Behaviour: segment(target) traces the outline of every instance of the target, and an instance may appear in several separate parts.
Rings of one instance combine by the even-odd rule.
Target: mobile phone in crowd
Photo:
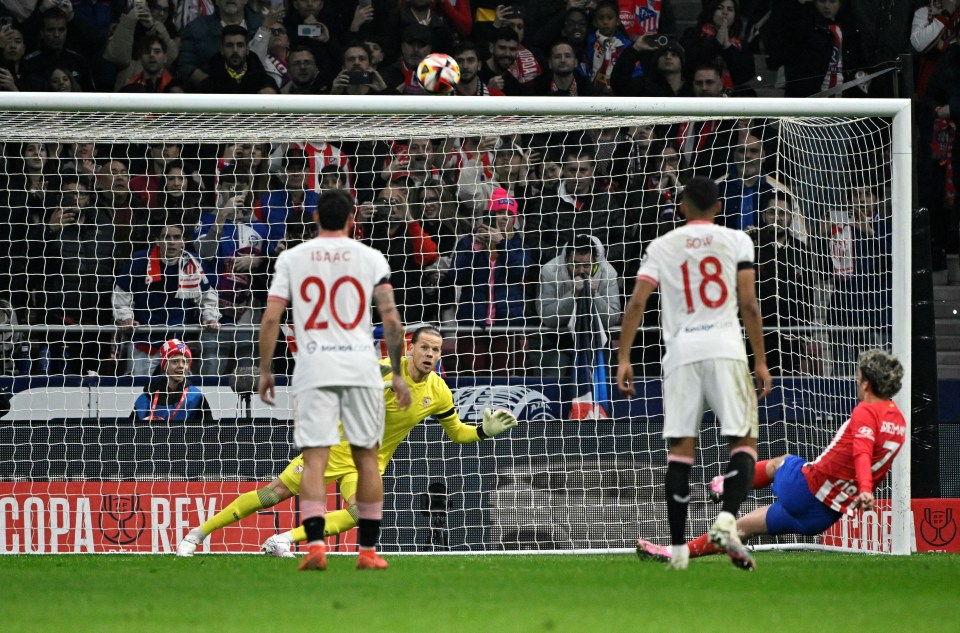
[[[372,0],[358,0],[358,8],[366,8],[371,6],[372,4]]]
[[[367,85],[371,83],[372,73],[361,71],[350,71],[348,74],[348,80],[350,85]]]
[[[297,32],[299,36],[306,37],[318,37],[322,36],[322,30],[321,26],[317,25],[307,24],[302,24],[298,26]]]

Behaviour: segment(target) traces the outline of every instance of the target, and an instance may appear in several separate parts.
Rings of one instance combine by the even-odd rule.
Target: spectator
[[[544,266],[540,274],[538,312],[545,330],[539,337],[532,337],[531,347],[538,350],[529,364],[531,371],[550,377],[571,376],[575,384],[574,410],[571,415],[575,420],[587,417],[583,409],[602,405],[594,400],[594,387],[598,382],[595,371],[606,363],[610,328],[619,324],[621,316],[620,288],[615,270],[605,259],[603,246],[597,238],[581,233],[563,252]]]
[[[259,311],[253,301],[253,278],[262,274],[266,267],[267,226],[254,219],[252,181],[244,174],[239,174],[233,179],[221,174],[221,181],[234,180],[232,194],[219,205],[212,223],[202,228],[199,240],[199,253],[210,270],[214,271],[215,281],[211,283],[217,290],[222,325],[239,325],[251,328],[246,330],[222,329],[204,343],[201,375],[226,375],[232,370],[253,366],[255,331],[251,326],[259,321]]]
[[[720,119],[683,122],[673,127],[667,137],[675,137],[681,152],[683,167],[691,176],[703,176],[714,180],[720,177],[727,171],[732,149],[739,135],[738,122],[734,119]],[[702,98],[716,98],[723,97],[722,71],[718,65],[708,62],[700,65],[694,71],[691,82],[694,96]]]
[[[594,157],[587,146],[581,145],[570,145],[564,149],[563,162],[560,183],[555,194],[543,195],[539,201],[539,207],[527,215],[525,226],[529,238],[536,241],[531,246],[537,249],[537,257],[542,264],[562,254],[565,246],[571,243],[574,234],[589,233],[599,238],[602,243],[606,243],[611,222],[611,211],[624,209],[623,194],[607,192],[594,177]]]
[[[943,269],[947,267],[946,258],[947,253],[956,254],[960,248],[958,237],[957,192],[960,185],[960,151],[956,150],[956,121],[960,119],[960,45],[954,40],[944,51],[941,60],[931,75],[927,83],[922,107],[916,108],[920,143],[915,143],[915,151],[920,159],[927,157],[927,169],[919,169],[917,187],[921,203],[930,208],[933,264],[935,269]]]
[[[50,72],[48,84],[48,90],[55,92],[81,92],[83,91],[76,79],[72,75],[68,69],[58,66],[54,66]]]
[[[553,18],[541,26],[536,32],[532,39],[534,46],[540,50],[549,50],[553,43],[561,39],[568,41],[573,46],[577,60],[583,55],[586,48],[586,39],[589,32],[589,15],[586,9],[578,6],[572,6],[568,2],[568,7],[565,11],[555,14]]]
[[[432,140],[428,138],[418,137],[395,142],[391,145],[391,152],[385,159],[384,164],[380,172],[381,179],[388,183],[398,178],[410,178],[418,185],[425,181],[428,177],[437,175],[435,162],[437,158]]]
[[[419,203],[420,213],[414,215],[418,220],[424,232],[437,245],[439,255],[448,256],[452,254],[461,235],[470,232],[472,228],[472,222],[461,218],[458,209],[458,205],[454,197],[451,193],[452,187],[445,185],[439,178],[431,177],[424,184],[421,190]]]
[[[173,75],[167,70],[168,54],[168,45],[154,33],[148,33],[140,40],[138,57],[139,61],[129,66],[132,71],[126,84],[118,88],[118,92],[153,93],[161,93],[166,91],[174,81]],[[117,83],[121,81],[120,76]]]
[[[388,92],[398,92],[404,94],[423,94],[424,92],[416,77],[416,71],[419,64],[432,50],[432,31],[429,27],[419,24],[412,24],[404,28],[400,46],[401,54],[398,60],[380,71],[381,76],[386,84]]]
[[[288,63],[290,51],[290,40],[288,32],[282,21],[283,3],[270,9],[262,24],[249,44],[250,51],[258,58],[266,72],[280,90],[290,82],[290,76]]]
[[[524,288],[523,281],[530,263],[530,256],[521,236],[516,230],[518,215],[516,201],[500,189],[494,191],[488,206],[488,215],[478,221],[472,233],[459,241],[445,282],[461,287],[456,316],[459,327],[484,329],[494,326],[517,326],[525,323]],[[463,376],[507,368],[509,357],[519,361],[521,345],[511,344],[512,335],[475,332],[459,336],[457,342],[457,369]],[[522,361],[515,364],[522,366]]]
[[[43,224],[32,225],[28,233],[31,281],[43,323],[51,325],[100,325],[102,317],[103,302],[109,292],[113,261],[111,257],[115,241],[113,226],[97,208],[95,196],[88,178],[75,172],[62,175],[57,191],[47,199],[47,213]],[[51,354],[55,361],[49,373],[85,374],[89,371],[100,373],[100,361],[104,358],[97,333],[84,331],[78,333],[50,334]]]
[[[369,95],[381,94],[387,92],[387,85],[379,72],[372,67],[371,62],[372,52],[366,44],[358,40],[347,45],[343,54],[344,63],[343,68],[333,81],[332,94]]]
[[[3,57],[0,61],[0,91],[18,91],[22,80],[22,62],[25,52],[24,36],[21,30],[10,28],[0,29],[0,53]]]
[[[289,64],[290,82],[281,90],[285,94],[325,94],[331,91],[331,82],[330,73],[321,73],[313,50],[308,46],[299,44],[292,49],[288,58]]]
[[[494,174],[493,167],[495,146],[503,141],[497,136],[492,135],[483,137],[471,136],[463,138],[461,146],[450,159],[456,174],[457,198],[473,215],[482,215],[486,210],[490,197],[497,185],[493,180]]]
[[[134,79],[145,70],[145,57],[149,59],[152,70],[147,74],[155,78],[167,71],[167,65],[175,61],[179,54],[179,44],[165,24],[168,18],[171,0],[152,0],[148,2],[133,2],[128,11],[122,14],[107,42],[103,55],[105,60],[114,64],[118,71],[115,87],[118,91],[128,84],[134,83]],[[152,50],[159,41],[158,49],[162,51],[161,69],[157,69],[155,59],[159,53]],[[144,90],[144,92],[161,92],[173,78],[167,73],[170,78],[160,89]],[[147,57],[152,53],[154,57]]]
[[[399,44],[395,39],[394,25],[389,21],[394,18],[397,3],[390,0],[369,0],[365,2],[354,0],[350,2],[341,2],[341,32],[346,40],[358,40],[363,41],[369,45],[371,41],[378,41],[383,38],[385,43],[391,39],[389,35],[394,34],[390,48],[392,57],[398,54]],[[383,58],[383,52],[379,43],[377,45],[380,61],[370,59],[375,68]]]
[[[631,46],[623,49],[615,64],[611,77],[614,93],[620,96],[647,96],[656,97],[693,96],[692,88],[684,79],[684,48],[676,41],[671,39],[663,46],[658,45],[655,36],[644,36],[635,40]]]
[[[918,55],[919,65],[916,81],[916,95],[922,99],[925,95],[927,83],[947,48],[956,38],[960,21],[957,0],[931,0],[914,12],[910,39],[912,47]]]
[[[480,66],[479,77],[487,86],[502,91],[505,95],[515,96],[529,94],[529,90],[511,74],[510,69],[518,58],[519,37],[515,30],[509,27],[502,27],[494,31],[489,47],[490,57]]]
[[[364,242],[383,253],[386,257],[391,271],[391,280],[402,320],[408,324],[423,320],[423,294],[425,270],[437,261],[438,255],[438,246],[424,231],[418,220],[413,217],[412,209],[414,202],[410,197],[410,192],[403,177],[394,180],[378,192],[375,201],[359,206],[357,219],[362,223]]]
[[[680,155],[676,144],[663,140],[655,140],[651,145],[636,187],[627,191],[623,221],[612,230],[608,239],[609,259],[620,277],[624,278],[630,294],[642,254],[651,241],[676,227],[682,219],[677,211],[681,186],[679,179],[680,167]]]
[[[790,230],[795,214],[792,197],[782,192],[777,192],[769,197],[763,211],[763,226],[750,234],[757,246],[756,263],[759,301],[766,328],[764,335],[767,358],[772,372],[787,375],[801,373],[803,368],[812,369],[808,360],[811,355],[808,350],[808,333],[791,328],[809,326],[813,324],[816,288],[822,275],[819,257]]]
[[[836,213],[828,229],[833,266],[834,289],[828,314],[828,323],[834,327],[833,355],[835,376],[848,377],[855,374],[857,357],[863,349],[876,346],[883,347],[889,343],[891,292],[891,254],[892,222],[889,211],[880,204],[877,192],[870,187],[854,187],[850,192],[850,214]]]
[[[508,70],[521,84],[529,83],[538,77],[543,71],[543,67],[539,59],[538,55],[524,45],[525,31],[525,9],[522,5],[512,6],[498,5],[496,12],[496,17],[493,23],[494,29],[505,27],[512,28],[518,36],[517,58]]]
[[[249,51],[246,29],[239,25],[227,25],[222,29],[221,51],[211,59],[208,65],[208,75],[201,84],[201,90],[208,93],[229,94],[256,94],[264,85],[273,84],[256,55]]]
[[[559,40],[551,46],[548,64],[548,71],[540,75],[532,84],[533,93],[540,96],[591,96],[593,92],[593,85],[587,77],[577,72],[577,61],[573,47],[567,40]]]
[[[175,224],[183,226],[185,230],[185,239],[190,243],[197,236],[200,223],[201,196],[191,188],[192,180],[186,172],[184,162],[176,158],[165,164],[156,204],[149,214],[150,219],[149,223],[151,236],[166,224]]]
[[[292,234],[303,235],[305,228],[314,225],[313,215],[318,199],[318,193],[312,188],[307,189],[307,162],[301,150],[289,149],[284,159],[281,179],[283,188],[271,191],[265,198],[262,207],[261,217],[268,228],[266,252],[270,255],[277,255],[285,248],[292,247],[292,243],[283,244],[289,232],[289,228],[296,228]]]
[[[262,205],[263,199],[272,189],[272,175],[270,171],[270,157],[272,145],[269,141],[264,143],[236,143],[234,150],[233,159],[234,167],[237,173],[249,176],[251,182],[250,187],[255,215],[262,216]]]
[[[338,21],[336,11],[336,4],[322,0],[292,0],[290,5],[291,9],[284,17],[284,25],[292,39],[292,46],[305,46],[311,48],[318,63],[322,64],[326,62],[335,68],[338,64],[338,56],[340,48]]]
[[[244,44],[264,21],[261,15],[245,5],[242,0],[214,0],[217,8],[213,14],[200,16],[184,25],[181,41],[178,69],[178,77],[181,81],[186,82],[195,87],[200,87],[207,78],[210,71],[210,63],[221,48],[224,28],[231,25],[243,28],[245,32]]]
[[[717,221],[730,228],[742,230],[755,229],[761,225],[761,212],[774,192],[787,190],[785,186],[770,175],[765,173],[764,164],[766,154],[759,130],[743,130],[740,141],[734,148],[733,159],[729,165],[726,174],[717,180],[723,207]],[[793,230],[800,231],[801,235],[807,233],[801,219],[797,218],[798,222],[792,223]]]
[[[157,207],[157,196],[163,190],[164,184],[163,180],[166,164],[170,161],[179,160],[181,156],[182,144],[174,142],[152,143],[148,144],[147,161],[147,172],[131,178],[130,183],[131,190],[145,201],[148,207],[152,209]]]
[[[680,41],[684,48],[688,67],[696,69],[703,64],[714,64],[720,68],[723,92],[737,96],[756,96],[755,91],[747,86],[756,79],[756,70],[753,53],[743,41],[743,21],[738,0],[709,0],[698,17],[696,26],[688,28],[683,34]]]
[[[149,243],[150,217],[144,202],[130,192],[128,162],[124,159],[110,158],[102,161],[98,177],[98,182],[101,188],[99,194],[99,205],[106,221],[114,226],[114,242],[112,250],[113,267],[128,262],[133,251],[145,249]],[[116,270],[111,270],[111,277],[115,274]]]
[[[774,4],[765,41],[766,48],[770,55],[768,65],[772,68],[783,66],[786,83],[784,97],[807,97],[837,86],[848,78],[852,80],[856,74],[864,74],[863,68],[869,65],[861,43],[860,29],[847,9],[846,0],[819,0],[811,3],[799,0],[787,0]],[[862,96],[865,91],[861,84],[857,92]]]
[[[609,95],[613,93],[610,80],[615,63],[621,51],[633,44],[620,23],[618,4],[615,0],[601,0],[597,5],[593,15],[593,25],[596,30],[587,36],[585,50],[578,69],[581,74],[589,78],[593,93],[600,95]]]
[[[165,340],[181,332],[183,327],[202,324],[204,329],[200,342],[206,342],[219,328],[219,315],[217,290],[210,284],[199,258],[185,250],[184,226],[168,223],[160,230],[155,242],[148,250],[135,252],[131,262],[117,278],[112,297],[114,321],[118,326],[133,329],[133,344],[131,374],[135,376],[150,375],[159,363],[161,349]],[[139,325],[151,326],[150,329],[137,329]]]
[[[0,189],[0,211],[4,217],[2,225],[7,229],[0,234],[0,297],[9,300],[17,314],[19,323],[27,323],[29,297],[26,276],[31,246],[27,238],[29,232],[39,230],[31,228],[43,225],[47,211],[44,203],[47,196],[49,178],[47,146],[39,142],[27,142],[20,144],[7,144],[6,182]]]
[[[397,16],[390,27],[390,32],[394,33],[403,32],[409,27],[414,25],[427,27],[430,31],[430,40],[434,46],[429,52],[437,52],[452,54],[456,43],[453,34],[453,29],[442,13],[433,9],[434,0],[407,0],[407,2],[400,5]]]
[[[456,94],[463,96],[503,96],[503,92],[498,89],[492,89],[479,78],[479,72],[481,63],[476,45],[472,42],[464,41],[459,44],[455,50],[454,57],[460,69],[461,77],[456,89]]]
[[[134,409],[131,415],[134,421],[161,422],[159,421],[209,424],[213,419],[208,402],[200,390],[190,383],[188,376],[192,361],[192,353],[187,345],[174,337],[163,344],[159,363],[161,374],[151,379],[134,403]]]
[[[56,67],[63,67],[77,80],[84,91],[94,91],[95,88],[90,68],[86,60],[81,54],[66,48],[68,24],[67,16],[60,8],[52,8],[42,12],[38,48],[22,58],[21,70],[24,89],[39,91],[45,90],[52,70]]]

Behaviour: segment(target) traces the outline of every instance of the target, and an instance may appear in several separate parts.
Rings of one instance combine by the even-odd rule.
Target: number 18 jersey
[[[292,387],[294,394],[316,387],[345,386],[382,388],[383,383],[379,366],[379,354],[374,344],[371,328],[371,309],[374,286],[390,278],[390,269],[382,253],[347,237],[318,237],[281,253],[277,260],[275,274],[269,292],[269,299],[290,303],[297,339],[297,352]]]
[[[693,221],[656,239],[650,244],[638,272],[638,278],[659,286],[661,299],[661,329],[666,352],[662,362],[664,375],[684,364],[718,358],[746,360],[746,352],[738,314],[737,273],[740,268],[752,266],[754,255],[753,243],[745,233],[704,221]]]

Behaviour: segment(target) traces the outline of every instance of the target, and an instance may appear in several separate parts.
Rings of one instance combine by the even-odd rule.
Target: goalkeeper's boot
[[[708,533],[709,541],[726,552],[731,562],[735,567],[748,571],[754,570],[756,565],[751,555],[741,541],[736,526],[736,521],[732,514],[722,511],[715,520]]]
[[[723,498],[724,482],[724,475],[718,475],[711,480],[709,488],[709,497],[712,502],[716,504],[720,504]]]
[[[356,569],[361,570],[378,570],[387,569],[388,565],[387,561],[378,555],[375,549],[361,549],[356,562]]]
[[[186,534],[182,541],[178,545],[176,555],[182,557],[192,557],[200,544],[205,540],[206,536],[199,528],[195,528]]]
[[[303,558],[298,567],[299,571],[314,570],[325,570],[327,566],[326,546],[323,544],[316,544],[309,547],[307,555]]]
[[[639,558],[644,561],[652,561],[666,563],[670,561],[671,557],[670,549],[665,546],[657,545],[649,541],[642,539],[638,539],[636,546],[636,551]]]
[[[262,544],[261,549],[263,553],[274,557],[283,558],[294,558],[295,556],[291,549],[291,543],[289,542],[280,535],[273,535]]]
[[[670,556],[666,568],[669,570],[684,570],[688,568],[689,558],[689,548],[685,543],[684,545],[674,546],[670,547]]]

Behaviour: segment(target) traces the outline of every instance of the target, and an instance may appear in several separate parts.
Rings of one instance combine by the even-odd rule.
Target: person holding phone
[[[368,95],[381,94],[387,90],[387,85],[382,77],[372,66],[372,52],[365,42],[355,41],[348,44],[343,52],[343,68],[333,81],[332,94]]]
[[[250,325],[259,321],[259,311],[253,304],[253,277],[265,269],[268,227],[254,219],[252,181],[248,175],[227,167],[220,176],[218,209],[212,224],[201,230],[198,251],[206,266],[214,274],[212,283],[217,290],[222,324]],[[241,368],[253,366],[255,344],[253,331],[235,331],[229,328],[203,340],[203,360],[199,372],[204,375],[223,375]]]
[[[8,22],[0,25],[0,55],[2,59],[0,63],[0,91],[19,91],[18,87],[21,77],[21,62],[26,51],[23,34],[20,30],[11,27],[12,18],[8,18]]]

